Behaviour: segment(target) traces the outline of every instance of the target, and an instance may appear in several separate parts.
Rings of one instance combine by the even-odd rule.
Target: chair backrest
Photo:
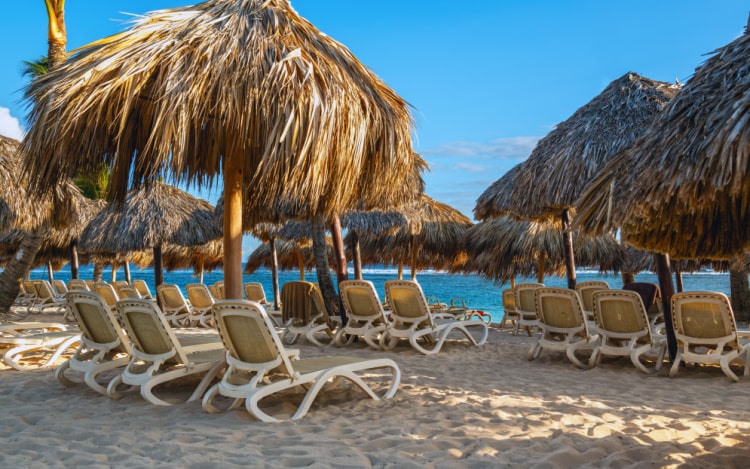
[[[25,293],[30,296],[36,297],[38,296],[34,281],[30,280],[26,280],[22,281],[22,283]]]
[[[129,285],[122,285],[117,288],[117,294],[120,299],[129,298],[133,298],[138,299],[142,298],[139,291],[133,286]]]
[[[535,289],[545,286],[540,283],[520,283],[515,286],[513,290],[514,291],[515,309],[519,312],[534,313],[535,309]]]
[[[182,310],[188,311],[188,305],[181,291],[177,285],[171,284],[162,284],[157,287],[157,295],[164,310],[168,312],[174,312]]]
[[[127,281],[123,280],[118,280],[120,281],[115,281],[109,282],[110,286],[111,284],[115,290],[116,292],[120,286],[127,286],[129,285]]]
[[[186,292],[191,305],[192,307],[202,309],[207,308],[214,304],[214,300],[208,288],[205,284],[197,283],[186,285]]]
[[[54,300],[55,296],[54,292],[48,280],[33,280],[33,285],[36,292],[37,299],[40,301],[45,301]]]
[[[598,331],[624,335],[641,333],[642,341],[651,341],[651,327],[641,297],[637,292],[626,290],[598,290],[593,295],[593,312]]]
[[[586,325],[582,306],[579,295],[573,290],[564,288],[546,287],[540,287],[534,290],[535,294],[535,306],[539,322],[556,328],[571,329]]]
[[[375,288],[371,281],[363,280],[349,280],[339,283],[339,289],[342,301],[346,314],[351,318],[361,320],[366,320],[374,318],[380,318],[385,319],[385,313]]]
[[[75,290],[67,293],[66,297],[72,313],[81,331],[84,338],[96,344],[107,345],[111,351],[130,353],[129,341],[113,312],[103,301],[100,295],[94,292]]]
[[[160,356],[166,358],[168,362],[175,362],[187,364],[189,360],[176,337],[166,321],[165,317],[155,302],[142,299],[126,299],[117,302],[116,308],[126,330],[132,346],[142,353],[153,356]]]
[[[250,370],[274,369],[290,376],[294,376],[294,369],[286,351],[270,319],[263,308],[259,303],[239,300],[231,300],[216,303],[213,308],[218,332],[225,347],[228,352],[227,358],[230,365],[236,365],[239,361],[242,368]]]
[[[84,280],[88,288],[88,290],[93,291],[95,291],[96,287],[98,282],[93,280]]]
[[[107,283],[98,283],[95,289],[96,293],[97,293],[101,296],[103,300],[110,308],[114,308],[115,304],[119,299],[119,297],[112,286]]]
[[[504,312],[515,312],[516,308],[515,303],[515,294],[513,289],[506,289],[502,291],[502,304]]]
[[[67,293],[68,291],[67,287],[64,281],[62,280],[55,280],[54,279],[53,284],[55,291],[58,295],[63,295]]]
[[[585,311],[593,311],[593,295],[596,291],[609,289],[608,283],[604,281],[586,281],[584,282],[578,282],[575,287],[576,292],[579,294],[583,307]]]
[[[646,310],[649,314],[654,314],[660,311],[661,293],[659,286],[653,283],[641,282],[635,282],[624,285],[623,289],[637,292],[641,297],[643,303]]]
[[[71,291],[88,291],[90,290],[87,284],[84,280],[78,279],[72,279],[68,281],[68,290]]]
[[[739,348],[737,337],[735,318],[729,301],[726,295],[716,292],[701,292],[691,292],[677,293],[672,296],[672,313],[675,333],[679,340],[680,335],[689,337],[692,343],[697,344],[701,343],[701,339],[705,339],[707,344],[715,344],[715,339],[729,338],[728,346],[732,348]]]
[[[245,282],[244,287],[245,295],[248,301],[255,301],[261,304],[266,304],[267,300],[265,294],[262,284],[258,282]]]
[[[132,281],[133,285],[138,291],[141,297],[145,299],[149,299],[153,297],[147,283],[141,279],[136,279]]]
[[[388,303],[391,309],[391,315],[398,320],[407,323],[420,322],[427,326],[434,326],[427,301],[419,284],[415,281],[399,280],[385,281],[385,290]]]

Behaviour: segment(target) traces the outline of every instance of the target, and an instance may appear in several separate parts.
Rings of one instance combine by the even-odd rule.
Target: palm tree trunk
[[[93,275],[93,281],[98,282],[102,281],[103,275],[103,265],[100,263],[96,263],[94,264]]]
[[[25,235],[15,256],[7,265],[0,276],[0,313],[8,313],[18,294],[19,290],[19,283],[28,273],[34,261],[35,256],[39,250],[46,228],[40,227],[30,231]]]
[[[750,320],[750,289],[748,285],[748,275],[746,271],[730,270],[730,289],[732,308],[735,315],[735,319],[739,321],[746,321]]]
[[[565,209],[562,213],[562,227],[565,250],[565,261],[567,276],[567,288],[575,290],[576,285],[576,280],[575,263],[571,225],[571,217],[569,209]]]
[[[157,288],[164,283],[163,267],[162,252],[162,245],[158,245],[153,247],[153,253],[154,275],[155,287]]]
[[[324,221],[321,217],[317,217],[313,220],[311,232],[318,282],[329,316],[334,316],[339,314],[338,296],[336,293],[330,273],[327,244],[325,234],[325,225]]]

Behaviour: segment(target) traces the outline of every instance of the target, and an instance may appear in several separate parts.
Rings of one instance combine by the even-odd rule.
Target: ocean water
[[[453,298],[461,298],[468,307],[485,311],[491,314],[494,322],[499,322],[503,315],[501,295],[502,290],[509,288],[509,284],[500,285],[484,279],[477,275],[460,275],[437,271],[422,271],[417,273],[417,278],[426,296],[436,298],[445,303],[450,303]],[[728,274],[709,271],[683,274],[684,291],[694,291],[698,290],[722,292],[729,296],[730,287]],[[388,268],[363,268],[363,278],[372,281],[382,300],[384,296],[384,283],[388,280],[397,279],[397,270]],[[622,288],[621,276],[617,274],[604,275],[597,272],[587,271],[577,271],[577,281],[604,280],[613,288]],[[198,282],[199,278],[193,275],[192,270],[178,270],[171,272],[164,272],[165,283],[178,284],[184,290],[185,285]],[[243,275],[244,282],[260,282],[263,286],[268,300],[272,302],[271,271],[263,268],[252,274]],[[152,269],[139,269],[131,268],[131,279],[144,279],[149,284],[151,291],[155,292]],[[211,284],[223,279],[223,272],[219,270],[204,274],[204,284]],[[299,280],[300,276],[298,271],[279,272],[280,286],[287,281]],[[644,272],[635,276],[635,281],[642,282],[659,283],[655,273]],[[565,287],[567,283],[566,278],[546,277],[544,284],[550,286]],[[47,268],[37,268],[31,272],[31,279],[48,279]],[[79,273],[80,279],[93,279],[93,268],[89,266],[81,266]],[[54,278],[66,281],[70,279],[70,271],[66,268],[54,273]],[[315,272],[306,272],[306,280],[316,282]],[[111,270],[105,269],[102,279],[108,282],[111,278]],[[536,282],[536,278],[519,278],[515,282]],[[124,280],[124,273],[121,268],[115,277],[119,280]],[[407,268],[404,273],[404,279],[411,278]],[[353,272],[349,271],[349,278],[353,278]]]

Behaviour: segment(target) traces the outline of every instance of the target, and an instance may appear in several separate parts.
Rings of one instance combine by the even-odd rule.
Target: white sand
[[[139,467],[170,466],[190,468],[215,467],[588,467],[750,467],[750,377],[733,384],[718,368],[684,368],[674,380],[667,377],[668,365],[651,377],[639,372],[626,360],[605,360],[599,367],[586,371],[575,368],[562,354],[545,352],[532,363],[525,358],[533,339],[493,329],[487,344],[480,348],[448,343],[437,356],[422,356],[403,343],[392,352],[369,351],[363,344],[320,350],[301,340],[297,346],[305,357],[334,354],[390,356],[402,367],[402,385],[393,400],[372,401],[356,390],[337,391],[318,401],[303,420],[269,425],[253,420],[243,408],[218,415],[205,414],[198,402],[168,407],[151,406],[134,393],[116,402],[83,386],[68,389],[59,384],[50,370],[22,372],[4,368],[0,371],[0,394],[3,400],[0,421],[0,467]]]

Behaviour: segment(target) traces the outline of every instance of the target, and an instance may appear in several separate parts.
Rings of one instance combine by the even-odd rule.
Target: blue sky
[[[612,81],[630,71],[655,79],[671,82],[678,78],[683,84],[710,53],[743,33],[750,10],[748,2],[737,0],[632,0],[625,2],[595,0],[557,1],[529,0],[480,0],[472,2],[405,0],[292,0],[293,7],[322,31],[341,42],[414,107],[416,148],[430,164],[431,172],[425,174],[427,194],[458,209],[471,218],[476,199],[494,180],[528,156],[537,141],[603,90]],[[0,24],[0,133],[15,136],[24,130],[26,109],[21,101],[21,90],[26,83],[20,72],[23,60],[33,60],[46,54],[46,14],[42,0],[6,2]],[[180,0],[70,0],[65,3],[69,50],[126,28],[127,14],[191,4]],[[199,194],[215,203],[218,190]],[[250,251],[258,242],[248,236],[244,247]]]

